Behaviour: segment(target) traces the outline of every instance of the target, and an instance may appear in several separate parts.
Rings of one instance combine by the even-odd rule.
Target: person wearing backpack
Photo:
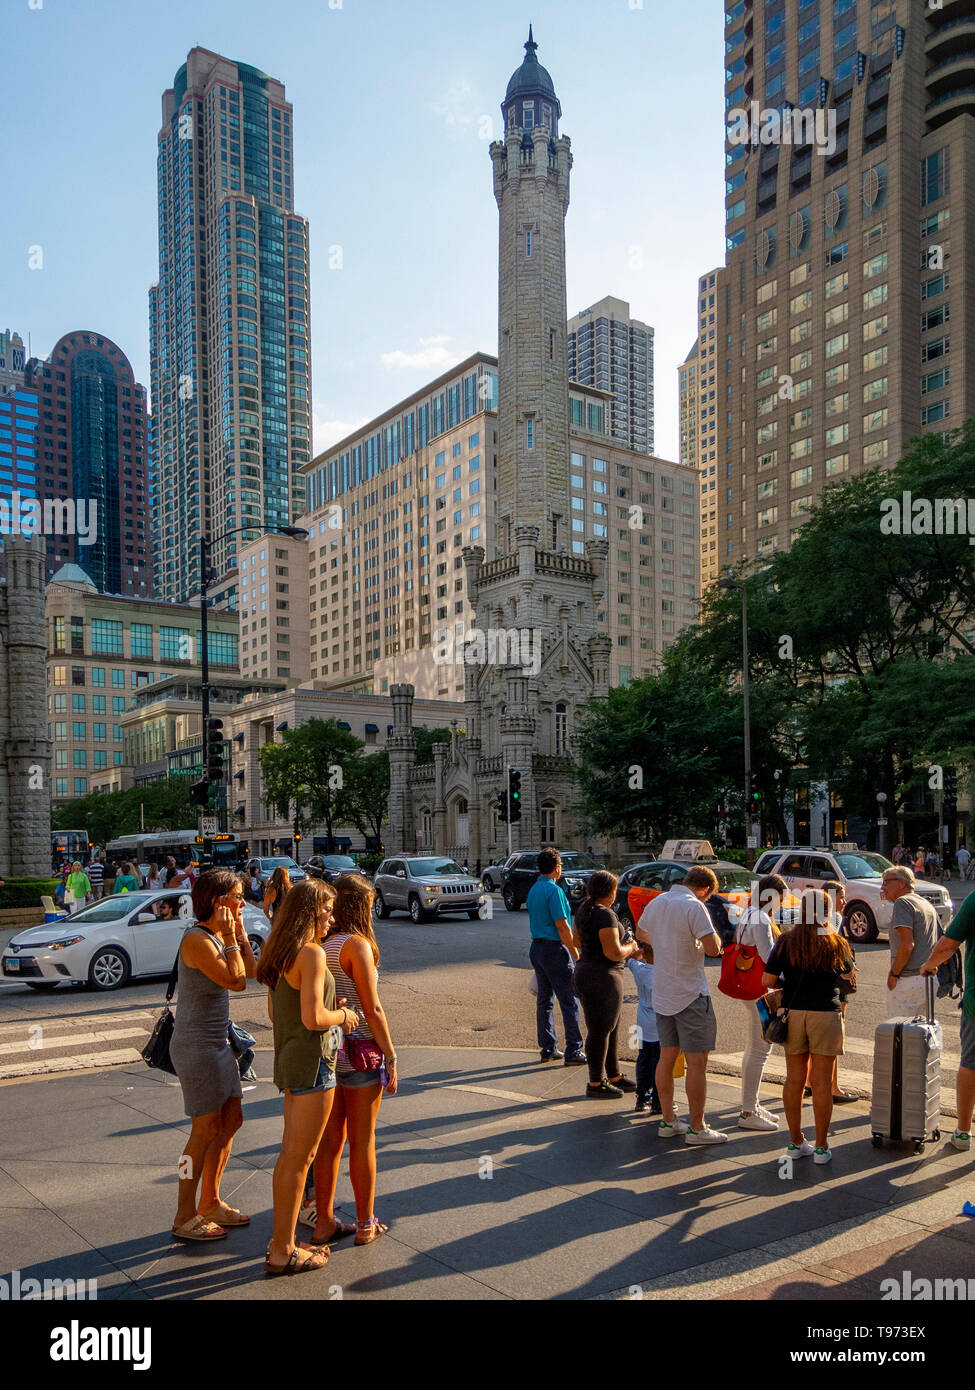
[[[779,1129],[778,1118],[759,1103],[759,1091],[765,1066],[771,1051],[771,1045],[764,1040],[758,1002],[754,1000],[741,1000],[748,1023],[748,1042],[743,1054],[742,1069],[741,1109],[737,1127],[746,1130],[769,1132]],[[785,880],[779,874],[765,875],[758,883],[757,904],[751,903],[743,912],[735,929],[734,942],[741,947],[754,947],[763,968],[768,960],[780,933],[771,915],[781,903],[788,890]]]

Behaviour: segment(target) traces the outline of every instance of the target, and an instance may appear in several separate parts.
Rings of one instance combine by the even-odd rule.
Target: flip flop
[[[832,1098],[834,1103],[842,1104],[857,1101],[861,1099],[859,1095],[852,1093],[843,1092],[839,1094],[834,1094]]]
[[[222,1219],[216,1215],[220,1208],[215,1208],[204,1216],[204,1220],[223,1227],[245,1226],[250,1224],[250,1217],[243,1214],[240,1210],[228,1206],[224,1209],[229,1212],[232,1219]]]
[[[196,1241],[203,1242],[219,1240],[227,1237],[227,1231],[221,1226],[197,1214],[179,1228],[172,1228],[172,1235],[174,1239],[182,1241]]]
[[[296,1245],[287,1263],[280,1267],[272,1266],[269,1261],[269,1246],[265,1259],[265,1278],[272,1278],[286,1276],[291,1276],[323,1269],[328,1263],[329,1252],[327,1247],[323,1246],[313,1251]],[[299,1263],[298,1258],[300,1253],[308,1257]],[[316,1258],[324,1252],[326,1258],[320,1261]]]
[[[306,1243],[313,1248],[320,1248],[336,1242],[356,1233],[357,1227],[353,1224],[349,1224],[336,1220],[333,1230],[325,1240],[320,1242],[311,1239]]]

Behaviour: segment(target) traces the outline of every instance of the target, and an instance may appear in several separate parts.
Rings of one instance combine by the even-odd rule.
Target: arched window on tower
[[[568,723],[567,708],[565,702],[558,702],[555,708],[555,755],[563,756],[567,753],[568,737]]]
[[[535,124],[535,104],[533,100],[526,100],[523,104],[523,128],[527,131],[533,129]]]
[[[544,845],[558,844],[557,825],[557,808],[554,803],[546,801],[540,808],[540,820],[541,842]]]

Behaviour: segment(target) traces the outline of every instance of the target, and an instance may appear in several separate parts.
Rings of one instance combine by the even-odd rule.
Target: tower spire
[[[538,47],[533,38],[532,24],[530,23],[528,40],[524,47],[529,54],[534,54]]]

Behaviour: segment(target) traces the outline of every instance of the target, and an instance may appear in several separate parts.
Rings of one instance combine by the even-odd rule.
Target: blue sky
[[[497,352],[497,219],[483,116],[500,132],[499,105],[532,21],[542,63],[553,75],[574,157],[567,237],[569,314],[610,293],[630,301],[633,313],[656,327],[657,454],[677,457],[677,366],[695,339],[696,277],[723,261],[723,10],[714,0],[540,0],[206,0],[34,0],[1,0],[6,34],[5,137],[0,158],[0,325],[30,335],[34,355],[46,356],[62,333],[82,327],[103,332],[121,346],[148,387],[148,289],[157,276],[155,153],[163,92],[195,44],[251,64],[284,82],[294,109],[295,209],[310,220],[315,446],[320,450],[476,349]],[[27,268],[32,245],[43,249],[43,269]],[[331,247],[341,247],[342,269],[328,269]]]

